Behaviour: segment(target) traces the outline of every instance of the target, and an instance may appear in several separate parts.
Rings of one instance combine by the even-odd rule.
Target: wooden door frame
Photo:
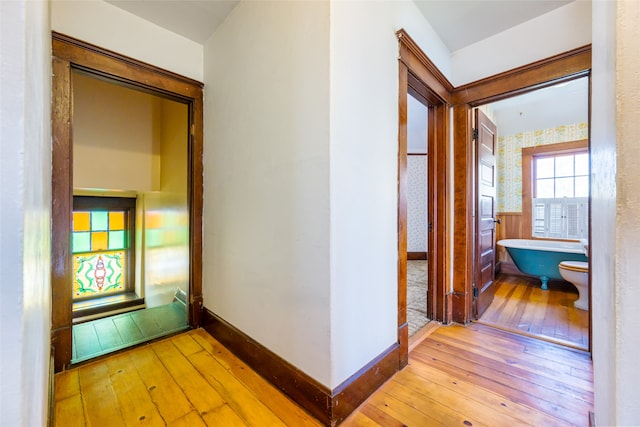
[[[456,88],[453,92],[454,128],[454,178],[456,185],[456,191],[453,197],[454,211],[453,260],[453,288],[452,309],[453,321],[465,324],[472,320],[474,239],[473,221],[474,203],[473,196],[474,192],[472,127],[472,109],[478,106],[553,85],[564,81],[568,81],[591,75],[591,45],[588,45]]]
[[[56,372],[66,369],[71,361],[72,339],[72,293],[70,284],[72,280],[71,233],[73,198],[73,144],[72,140],[73,118],[72,112],[73,94],[72,72],[75,68],[115,83],[187,104],[189,113],[188,195],[189,215],[189,247],[190,257],[188,318],[190,327],[200,326],[202,306],[202,219],[203,197],[203,84],[199,82],[76,39],[53,31],[52,36],[53,57],[52,62],[52,233],[51,264],[52,308],[51,342]]]
[[[449,137],[449,115],[453,86],[403,29],[396,33],[400,44],[399,67],[399,101],[398,168],[398,317],[399,367],[404,367],[408,361],[407,285],[407,136],[407,98],[410,88],[421,94],[429,104],[428,149],[428,187],[429,219],[433,231],[428,234],[428,266],[430,279],[427,311],[433,319],[447,324],[450,320],[450,310],[448,270],[447,241],[449,227],[447,217],[449,178],[448,156],[450,144]]]

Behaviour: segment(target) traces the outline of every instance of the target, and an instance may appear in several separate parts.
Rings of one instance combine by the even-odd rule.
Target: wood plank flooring
[[[410,354],[409,365],[386,383],[351,416],[345,421],[344,426],[454,426],[589,426],[589,412],[593,410],[592,364],[587,353],[478,324],[465,327],[459,325],[441,326],[414,349]]]
[[[573,302],[579,297],[577,291],[571,284],[553,281],[549,282],[549,290],[545,291],[541,289],[539,280],[521,276],[501,274],[496,277],[495,286],[495,296],[493,302],[479,320],[483,323],[545,339],[582,349],[589,349],[589,316],[588,311],[577,309],[573,306]]]
[[[184,330],[188,327],[188,323],[186,307],[177,301],[166,305],[116,315],[75,325],[73,327],[72,363],[77,363],[160,337]]]
[[[588,413],[593,410],[592,366],[586,353],[478,324],[465,327],[457,325],[439,327],[411,352],[408,366],[385,384],[343,422],[342,426],[514,426],[521,425],[544,426],[588,426]],[[318,422],[245,365],[203,330],[193,330],[55,375],[54,425],[59,427],[145,425],[166,426],[320,426]]]

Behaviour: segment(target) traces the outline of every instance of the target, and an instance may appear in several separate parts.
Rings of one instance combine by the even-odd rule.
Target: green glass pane
[[[108,250],[119,249],[125,249],[125,231],[110,231],[108,239]]]
[[[72,252],[74,253],[89,252],[91,249],[91,232],[72,232]]]
[[[104,231],[108,230],[108,212],[104,211],[97,212],[91,212],[91,225],[92,231]]]

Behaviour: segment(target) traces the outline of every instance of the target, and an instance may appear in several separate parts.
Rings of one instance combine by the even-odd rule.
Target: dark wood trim
[[[407,153],[407,156],[427,156],[427,153]]]
[[[372,394],[398,371],[399,346],[396,342],[388,348],[332,391],[331,402],[332,412],[331,421],[331,425],[336,425],[345,419],[355,410]]]
[[[408,94],[415,96],[428,107],[428,139],[427,154],[428,170],[428,215],[432,232],[428,232],[428,246],[430,250],[428,273],[429,289],[427,312],[429,318],[445,323],[451,321],[451,310],[448,275],[446,273],[448,264],[447,253],[448,219],[447,212],[449,179],[449,165],[447,161],[449,149],[449,103],[453,86],[419,48],[403,29],[396,33],[399,41],[399,88],[398,97],[399,119],[398,144],[398,322],[399,364],[401,368],[408,363],[408,326],[406,318],[407,291],[406,276],[407,246],[407,176],[407,102]]]
[[[453,105],[469,103],[473,106],[496,101],[541,88],[564,81],[568,81],[588,75],[591,67],[591,45],[587,45],[519,67],[455,88],[453,92]]]
[[[408,364],[408,343],[407,300],[407,187],[407,116],[408,80],[408,68],[403,62],[399,60],[399,81],[398,104],[399,111],[398,150],[398,253],[398,290],[397,294],[398,302],[397,322],[398,330],[398,341],[400,348],[399,364],[401,368]]]
[[[72,107],[71,82],[71,68],[69,62],[54,57],[52,61],[52,205],[51,232],[51,269],[52,303],[51,345],[53,350],[55,371],[60,372],[71,360],[72,306],[72,289],[70,285],[72,274],[72,263],[70,242],[73,204],[72,199],[72,174],[73,152],[71,144],[71,111]]]
[[[580,140],[522,148],[522,216],[522,238],[527,239],[532,239],[532,200],[534,188],[534,172],[532,166],[533,159],[537,156],[552,154],[558,154],[588,150],[588,140],[584,139]]]
[[[398,371],[399,345],[394,344],[333,390],[320,383],[212,312],[204,307],[202,327],[217,340],[256,372],[288,396],[325,425],[334,426],[341,422],[381,385]]]
[[[72,292],[70,286],[72,274],[70,239],[71,226],[73,169],[72,152],[72,129],[73,125],[72,108],[73,88],[72,69],[103,79],[187,104],[189,109],[189,197],[190,229],[190,259],[189,320],[192,327],[199,327],[202,302],[202,247],[203,165],[203,84],[199,82],[53,31],[52,36],[52,104],[52,262],[51,266],[52,296],[52,319],[51,336],[56,372],[65,368],[71,361]]]
[[[428,258],[427,252],[407,252],[407,260],[427,260]]]
[[[112,81],[119,78],[136,86],[150,88],[153,93],[163,92],[174,96],[178,94],[190,98],[198,98],[198,92],[204,87],[203,83],[155,66],[109,50],[54,31],[52,35],[53,49],[57,57],[62,58],[71,63],[74,68],[82,69],[86,67],[92,75],[103,76]]]
[[[473,211],[473,178],[471,124],[471,111],[473,107],[562,82],[590,75],[591,63],[591,46],[588,45],[471,83],[455,88],[452,98],[454,105],[454,149],[453,170],[456,189],[454,197],[454,220],[453,265],[453,321],[465,324],[472,319],[473,251],[473,240],[474,234],[472,217]]]
[[[451,83],[430,59],[426,55],[404,29],[400,29],[395,33],[400,43],[401,54],[400,59],[407,67],[410,70],[419,77],[423,84],[438,95],[442,101],[450,103],[454,87]]]
[[[473,206],[473,189],[472,180],[473,174],[472,153],[469,141],[471,141],[471,108],[467,105],[463,104],[454,107],[454,180],[456,187],[454,197],[454,220],[453,255],[454,259],[453,268],[453,294],[452,309],[454,322],[465,324],[471,319],[471,286],[473,278],[473,222],[472,218]]]

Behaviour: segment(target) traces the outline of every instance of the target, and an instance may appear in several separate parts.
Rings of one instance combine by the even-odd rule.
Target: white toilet
[[[565,280],[573,284],[578,289],[579,297],[574,303],[574,307],[584,310],[588,310],[589,303],[588,278],[589,267],[588,262],[578,261],[561,261],[558,267],[560,274]]]

